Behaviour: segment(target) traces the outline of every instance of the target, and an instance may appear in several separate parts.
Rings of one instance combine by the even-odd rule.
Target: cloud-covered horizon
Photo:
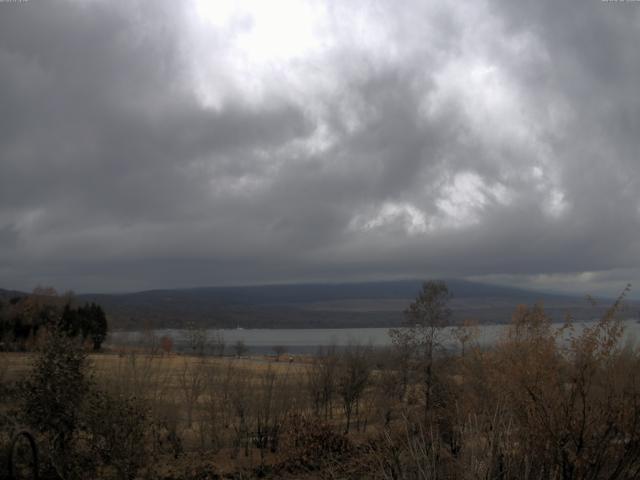
[[[35,1],[0,4],[0,287],[26,289],[42,283],[82,291],[120,291],[150,288],[299,281],[336,281],[437,276],[460,277],[576,292],[613,293],[640,278],[640,99],[637,88],[640,78],[640,6],[631,2],[560,2],[547,0],[528,5],[492,0],[463,5],[455,2],[411,1],[400,7],[392,2],[213,0],[165,1]]]

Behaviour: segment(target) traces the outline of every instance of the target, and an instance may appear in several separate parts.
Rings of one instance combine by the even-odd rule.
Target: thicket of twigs
[[[585,329],[567,322],[562,328],[553,325],[541,306],[518,308],[503,338],[494,346],[483,350],[473,343],[472,327],[459,331],[465,351],[447,352],[440,349],[439,334],[448,317],[446,287],[430,283],[408,311],[406,327],[393,331],[394,347],[383,351],[355,345],[343,350],[326,349],[304,363],[273,362],[200,355],[180,356],[156,349],[146,352],[124,352],[119,355],[87,356],[80,343],[52,330],[45,336],[25,378],[12,380],[0,364],[0,450],[6,443],[14,423],[27,426],[36,434],[41,452],[42,478],[271,478],[488,479],[638,479],[640,468],[640,351],[622,343],[622,323],[618,316],[626,291],[597,323]]]

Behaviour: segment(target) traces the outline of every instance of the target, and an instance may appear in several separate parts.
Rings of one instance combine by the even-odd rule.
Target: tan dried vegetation
[[[40,445],[48,444],[52,467],[42,473],[60,478],[83,478],[78,469],[91,468],[96,478],[244,478],[503,479],[636,479],[640,471],[640,351],[623,345],[620,315],[626,290],[599,321],[585,329],[570,322],[558,329],[540,305],[518,308],[503,338],[490,348],[482,349],[474,341],[478,327],[470,321],[455,331],[463,349],[453,353],[441,349],[440,334],[449,317],[447,286],[430,281],[407,313],[407,325],[391,332],[395,347],[383,351],[355,345],[342,350],[327,349],[304,361],[284,362],[264,357],[243,358],[172,354],[157,348],[76,357],[86,363],[89,394],[78,401],[77,412],[50,410],[76,422],[67,424],[64,449],[53,426],[38,433]],[[30,411],[20,405],[38,398],[37,354],[0,353],[0,413],[17,412],[14,417],[28,424]],[[117,444],[136,441],[134,458]],[[31,390],[15,386],[25,378]]]

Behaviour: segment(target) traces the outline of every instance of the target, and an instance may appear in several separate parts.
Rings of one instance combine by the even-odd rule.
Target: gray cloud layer
[[[639,56],[640,8],[633,3],[540,1],[527,6],[499,0],[464,5],[415,1],[400,8],[392,2],[269,2],[271,11],[256,2],[223,12],[204,8],[202,1],[178,2],[34,1],[0,6],[0,285],[27,289],[39,282],[82,291],[298,280],[336,280],[436,275],[473,277],[534,286],[608,292],[640,277],[640,142]]]

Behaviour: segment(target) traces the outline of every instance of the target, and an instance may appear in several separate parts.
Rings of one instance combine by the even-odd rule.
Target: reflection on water
[[[320,347],[334,345],[339,347],[351,344],[369,344],[375,346],[385,346],[391,343],[388,334],[389,328],[347,328],[343,329],[232,329],[208,330],[208,339],[214,339],[218,333],[222,334],[229,353],[236,342],[242,341],[252,353],[271,353],[274,346],[281,346],[291,353],[313,353]],[[496,342],[504,333],[506,325],[483,325],[478,327],[477,343],[483,346],[488,346]],[[161,329],[152,331],[156,337],[169,336],[174,340],[175,348],[182,351],[187,345],[187,330],[175,329]],[[112,332],[109,341],[113,344],[139,344],[144,342],[146,335],[141,332]],[[626,320],[625,325],[625,343],[634,342],[640,335],[640,324],[635,320]],[[456,348],[456,344],[451,334],[453,328],[445,328],[442,335],[443,343],[447,348]],[[593,325],[593,322],[575,324],[576,334],[586,325]],[[557,324],[558,328],[563,325]]]

